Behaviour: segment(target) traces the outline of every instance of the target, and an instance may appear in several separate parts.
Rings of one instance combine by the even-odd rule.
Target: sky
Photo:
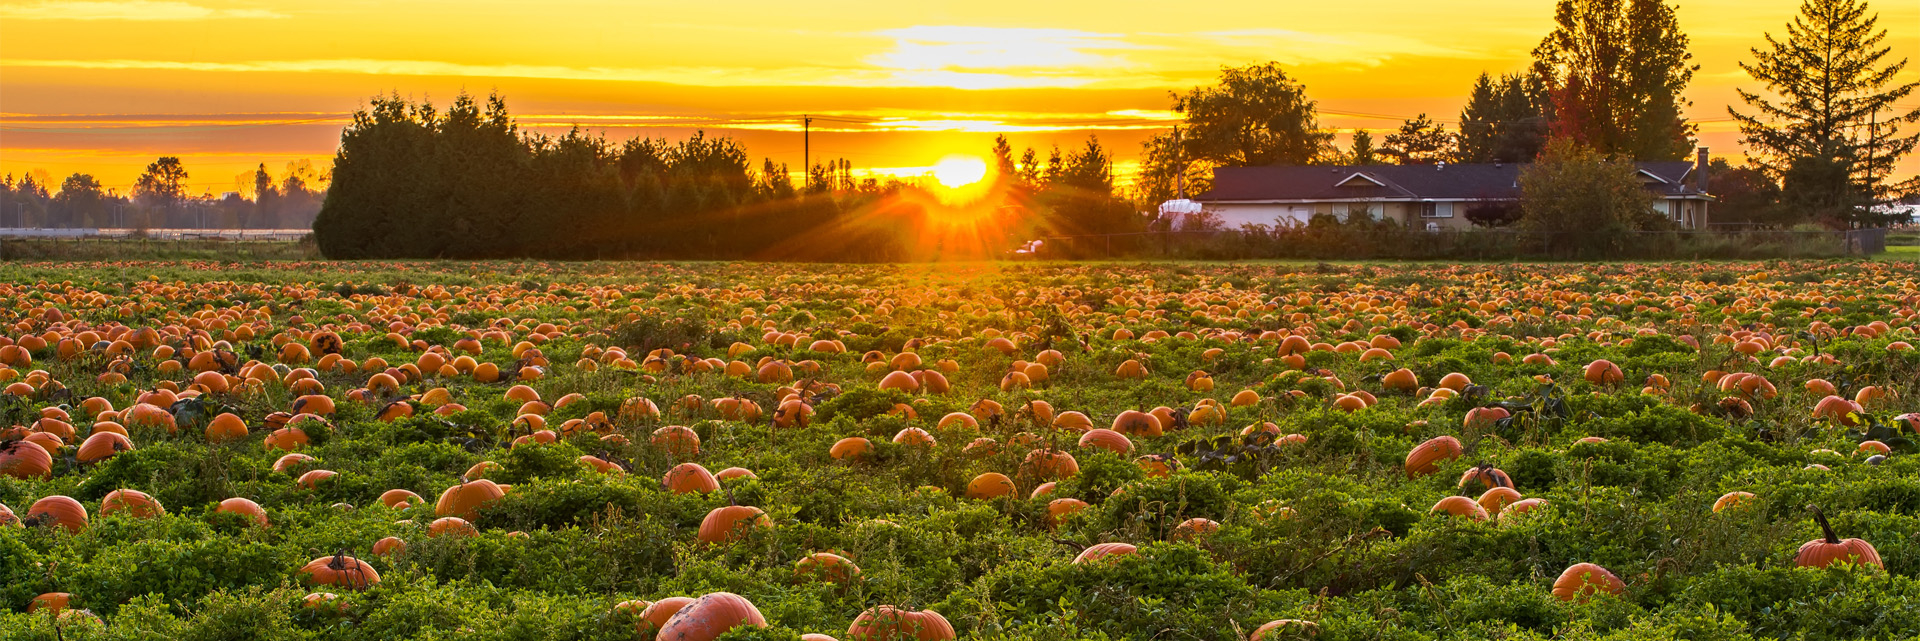
[[[803,159],[845,158],[862,169],[917,176],[946,156],[985,154],[995,134],[1006,134],[1016,147],[1079,146],[1092,134],[1114,151],[1120,174],[1136,166],[1142,140],[1172,124],[1169,93],[1209,83],[1221,67],[1277,60],[1305,85],[1329,128],[1383,132],[1420,113],[1452,125],[1477,74],[1520,71],[1553,22],[1550,0],[1220,0],[1204,3],[1107,0],[853,2],[548,0],[544,2],[444,1],[0,0],[0,173],[91,174],[124,193],[145,165],[161,155],[181,156],[196,194],[235,191],[236,178],[262,162],[277,175],[298,159],[327,168],[349,114],[374,95],[395,94],[444,104],[459,93],[500,93],[523,125],[557,133],[576,124],[616,140],[639,136],[681,138],[699,129],[740,139],[751,155],[800,168]],[[1735,88],[1760,89],[1737,65],[1795,14],[1799,0],[1681,0],[1677,12],[1700,69],[1686,94],[1704,146],[1737,160],[1743,150],[1725,108],[1739,104]],[[1872,1],[1895,57],[1920,58],[1920,2]],[[1900,175],[1920,174],[1920,158],[1907,158]],[[801,115],[815,118],[803,144]],[[1901,78],[1920,79],[1919,60]]]

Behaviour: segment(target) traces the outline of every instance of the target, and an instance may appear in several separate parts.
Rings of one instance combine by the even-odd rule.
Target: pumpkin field
[[[0,286],[0,639],[622,639],[701,640],[1090,639],[1898,639],[1920,633],[1920,264],[1897,261],[1567,264],[1032,263],[880,266],[723,263],[217,262],[8,263]]]

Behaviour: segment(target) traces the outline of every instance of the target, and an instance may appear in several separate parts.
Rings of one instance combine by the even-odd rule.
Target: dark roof
[[[1435,165],[1298,166],[1234,167],[1215,168],[1212,188],[1194,199],[1205,202],[1234,201],[1335,201],[1376,199],[1399,200],[1511,200],[1520,197],[1517,181],[1524,164],[1447,164]],[[1648,175],[1648,189],[1664,196],[1700,195],[1690,182],[1693,164],[1686,161],[1636,163]]]

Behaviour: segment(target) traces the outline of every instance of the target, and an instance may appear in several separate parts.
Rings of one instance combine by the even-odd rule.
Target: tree
[[[1740,66],[1778,99],[1772,99],[1740,89],[1740,97],[1756,111],[1748,115],[1729,106],[1729,113],[1738,123],[1754,164],[1782,183],[1785,203],[1810,215],[1855,224],[1882,224],[1865,208],[1890,193],[1887,180],[1899,159],[1914,150],[1920,131],[1902,135],[1902,126],[1920,121],[1920,107],[1903,111],[1896,103],[1911,95],[1920,82],[1897,84],[1894,79],[1905,69],[1906,59],[1883,62],[1890,50],[1882,44],[1888,32],[1877,28],[1877,15],[1868,15],[1864,0],[1805,0],[1782,41],[1767,33],[1768,48],[1753,47],[1754,61]]]
[[[1443,126],[1431,120],[1423,113],[1413,119],[1405,121],[1398,130],[1385,138],[1386,146],[1382,151],[1385,155],[1392,158],[1397,164],[1408,165],[1434,164],[1449,161],[1456,146],[1454,136],[1446,131]]]
[[[99,182],[90,174],[74,173],[63,180],[59,192],[54,199],[58,209],[64,212],[67,225],[94,227],[105,226],[108,198]]]
[[[1679,160],[1692,150],[1695,127],[1686,122],[1680,111],[1687,103],[1680,95],[1699,66],[1690,63],[1689,39],[1679,28],[1673,9],[1662,0],[1560,0],[1556,8],[1556,27],[1534,51],[1533,74],[1543,79],[1552,104],[1552,131],[1556,136],[1569,137],[1606,154],[1642,160]]]
[[[177,157],[162,157],[149,165],[135,183],[133,195],[145,205],[158,209],[164,213],[172,212],[181,206],[186,198],[186,180],[190,177]]]
[[[1708,192],[1713,194],[1712,217],[1718,223],[1743,223],[1774,227],[1790,226],[1803,220],[1791,208],[1783,207],[1780,201],[1782,195],[1780,187],[1765,171],[1751,164],[1735,167],[1724,159],[1716,158],[1710,163]]]
[[[1519,182],[1522,193],[1520,226],[1524,231],[1545,235],[1556,248],[1583,255],[1596,255],[1618,246],[1621,232],[1656,226],[1665,220],[1652,210],[1655,197],[1642,186],[1637,169],[1631,161],[1609,158],[1596,150],[1569,139],[1557,139],[1550,142],[1540,158],[1520,173]]]
[[[1345,164],[1356,166],[1378,164],[1381,150],[1374,148],[1371,134],[1366,130],[1356,130],[1352,136],[1350,143],[1350,150],[1345,159]]]
[[[1528,74],[1507,74],[1496,80],[1484,72],[1477,80],[1468,103],[1461,114],[1455,159],[1464,163],[1528,163],[1538,155],[1547,138],[1550,102],[1544,82],[1539,76]]]
[[[1276,62],[1223,69],[1217,86],[1197,87],[1183,95],[1175,94],[1175,110],[1186,116],[1181,143],[1188,158],[1208,161],[1218,166],[1305,165],[1325,158],[1331,150],[1332,133],[1321,129],[1318,123],[1315,103],[1306,97],[1305,88],[1287,75]]]

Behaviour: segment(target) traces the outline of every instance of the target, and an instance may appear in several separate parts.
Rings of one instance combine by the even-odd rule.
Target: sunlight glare
[[[987,164],[979,157],[954,155],[941,159],[933,168],[934,176],[941,185],[949,189],[955,189],[979,182],[986,177]]]

